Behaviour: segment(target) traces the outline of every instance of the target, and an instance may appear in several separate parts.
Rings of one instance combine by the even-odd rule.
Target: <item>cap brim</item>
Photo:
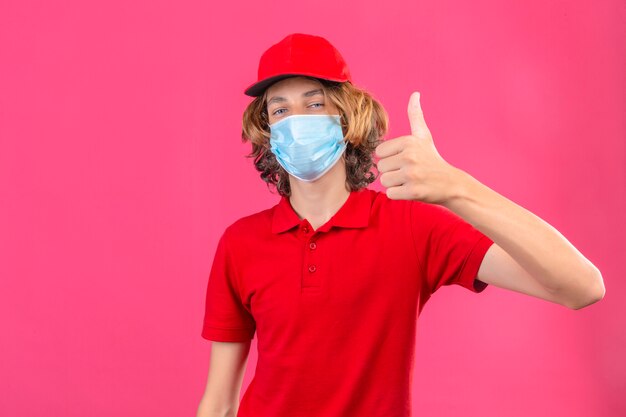
[[[263,93],[270,85],[283,79],[295,76],[302,75],[300,74],[283,74],[274,76],[255,83],[248,87],[244,92],[247,96],[257,97],[263,94]]]
[[[344,82],[349,80],[347,79],[334,79],[320,76],[315,74],[309,73],[291,73],[287,74],[282,74],[267,78],[261,81],[255,83],[249,86],[244,92],[247,95],[253,97],[257,97],[263,94],[263,93],[268,87],[274,83],[284,79],[296,76],[305,76],[329,80],[329,81]]]

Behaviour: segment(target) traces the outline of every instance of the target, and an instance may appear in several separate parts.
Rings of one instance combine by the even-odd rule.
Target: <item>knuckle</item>
[[[380,183],[384,186],[386,187],[388,185],[387,181],[388,177],[387,173],[383,173],[380,177]]]

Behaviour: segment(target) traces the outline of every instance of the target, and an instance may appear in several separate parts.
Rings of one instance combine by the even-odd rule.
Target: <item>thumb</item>
[[[411,134],[418,137],[422,137],[428,135],[428,130],[421,107],[420,100],[420,93],[416,91],[411,94],[407,110],[411,129]]]

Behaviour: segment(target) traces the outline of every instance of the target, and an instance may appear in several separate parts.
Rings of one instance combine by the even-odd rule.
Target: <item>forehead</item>
[[[310,90],[322,89],[322,83],[317,80],[299,76],[295,77],[292,77],[281,80],[271,85],[267,90],[267,97],[268,103],[274,96],[281,96],[285,97],[291,95],[299,95]]]

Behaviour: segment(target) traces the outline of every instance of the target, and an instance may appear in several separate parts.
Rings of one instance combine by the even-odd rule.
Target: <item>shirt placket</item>
[[[319,233],[315,232],[307,220],[303,219],[300,228],[300,235],[302,242],[303,258],[301,281],[302,289],[319,289],[321,285],[321,279],[319,267],[318,242]]]

